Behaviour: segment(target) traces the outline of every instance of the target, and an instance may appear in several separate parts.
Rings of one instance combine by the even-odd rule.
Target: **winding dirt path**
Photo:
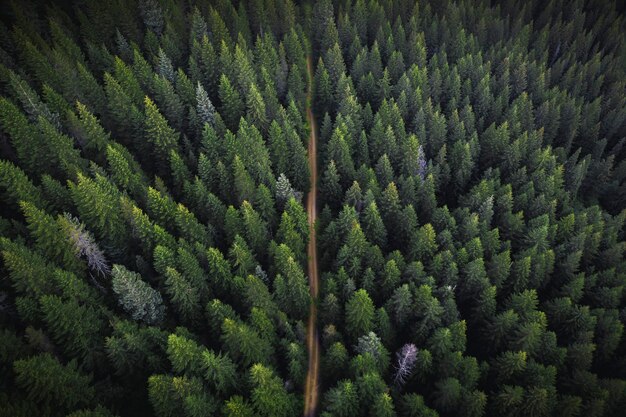
[[[308,259],[308,269],[310,292],[312,299],[307,328],[308,368],[304,396],[304,417],[315,417],[318,401],[319,369],[319,352],[320,346],[316,322],[317,314],[318,279],[318,267],[316,245],[315,223],[317,212],[316,202],[317,198],[317,130],[315,118],[311,107],[312,97],[313,63],[310,54],[307,58],[308,86],[306,114],[310,127],[310,136],[308,146],[308,158],[311,182],[311,187],[307,196],[307,213],[309,229],[309,239],[307,251]]]

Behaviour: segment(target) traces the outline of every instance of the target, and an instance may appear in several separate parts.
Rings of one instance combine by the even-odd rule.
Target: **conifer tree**
[[[162,304],[162,299],[160,294],[143,281],[138,273],[127,270],[123,265],[113,265],[112,272],[112,284],[113,290],[119,298],[118,299],[119,304],[131,315],[134,320],[140,320],[150,324],[161,322],[164,316],[165,308]]]
[[[199,81],[196,88],[196,110],[200,121],[203,126],[206,123],[212,126],[215,124],[215,109],[206,91]]]
[[[308,311],[309,297],[306,279],[302,270],[294,258],[291,249],[284,244],[280,244],[276,250],[275,259],[278,274],[274,282],[275,292],[279,302],[288,314],[295,318],[304,319]]]
[[[286,392],[279,378],[276,377],[270,369],[260,364],[254,364],[250,370],[250,379],[253,385],[252,398],[252,403],[259,416],[290,416],[297,412],[295,409],[297,403],[294,400],[293,395]]]
[[[41,354],[14,362],[14,369],[16,376],[16,384],[26,390],[29,400],[41,405],[45,409],[54,408],[66,411],[72,410],[77,406],[89,405],[95,396],[95,389],[90,385],[91,378],[79,372],[76,360],[64,365],[48,353]]]
[[[374,311],[374,307],[371,299],[366,291],[361,289],[352,294],[352,295],[346,304],[346,323],[349,333],[355,338],[370,331],[373,325]]]
[[[144,101],[145,107],[145,125],[146,139],[153,145],[155,152],[158,157],[160,162],[164,163],[169,160],[170,152],[177,149],[179,137],[179,134],[171,128],[155,104],[150,98],[146,97]]]
[[[87,368],[93,367],[94,351],[100,346],[96,345],[103,327],[103,322],[97,311],[92,307],[79,304],[77,300],[70,300],[65,302],[59,297],[52,295],[47,295],[40,298],[41,311],[54,341],[63,347],[63,351],[69,356],[74,356],[82,359]]]
[[[267,114],[266,106],[264,100],[255,84],[250,84],[246,99],[246,110],[247,108],[246,118],[249,122],[251,124],[255,126],[262,131],[266,131],[268,126]]]
[[[244,366],[248,366],[252,364],[269,364],[271,356],[271,346],[266,340],[261,338],[257,332],[244,323],[238,323],[228,318],[223,320],[222,329],[222,340],[227,351],[237,360],[241,362]]]
[[[222,74],[219,81],[219,96],[221,104],[220,110],[220,114],[223,118],[225,123],[228,128],[234,131],[239,124],[239,118],[243,115],[244,105],[239,92],[233,88],[229,79],[225,74]]]

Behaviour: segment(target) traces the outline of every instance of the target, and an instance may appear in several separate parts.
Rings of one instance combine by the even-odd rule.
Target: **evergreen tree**
[[[254,364],[250,370],[250,379],[253,386],[252,395],[252,403],[259,416],[290,416],[297,412],[295,408],[297,404],[293,395],[286,392],[281,380],[272,373],[271,369],[259,364]]]
[[[134,320],[141,320],[149,324],[157,323],[163,319],[165,308],[162,304],[162,299],[160,294],[143,281],[138,273],[127,270],[124,266],[118,265],[113,265],[112,272],[112,284],[113,290],[118,297],[119,304],[131,315]]]
[[[349,332],[353,338],[355,338],[370,331],[373,325],[374,311],[374,306],[368,294],[365,290],[361,289],[352,294],[352,295],[346,304],[346,325]]]
[[[92,307],[79,304],[77,300],[72,300],[65,302],[55,295],[47,295],[40,298],[41,310],[52,337],[61,346],[68,356],[74,356],[83,359],[87,367],[93,366],[94,351],[98,346],[96,342],[103,327],[102,319],[96,310]]]
[[[248,366],[252,364],[268,364],[271,360],[271,346],[266,340],[261,338],[257,332],[244,323],[238,323],[228,318],[223,320],[222,329],[222,340],[227,351],[237,360],[241,362],[244,366]]]
[[[19,360],[14,362],[15,382],[21,387],[26,390],[28,399],[42,406],[45,411],[53,408],[68,411],[73,410],[76,406],[89,405],[95,397],[95,389],[90,385],[91,377],[81,374],[75,360],[64,366],[49,353],[42,353],[26,359]]]
[[[165,282],[166,290],[175,308],[184,320],[190,320],[198,316],[199,296],[198,290],[192,286],[188,280],[180,273],[175,269],[171,267],[167,267],[165,274]]]
[[[171,128],[155,104],[150,98],[146,97],[144,101],[145,105],[145,126],[146,138],[153,146],[159,162],[164,163],[169,160],[170,152],[177,149],[178,146],[179,134]]]
[[[238,91],[233,88],[228,77],[224,74],[222,74],[219,83],[219,96],[221,104],[220,110],[220,114],[224,119],[226,126],[230,129],[234,131],[239,124],[239,119],[243,114],[244,104]]]
[[[255,126],[262,131],[266,131],[268,126],[267,112],[265,103],[255,84],[250,84],[246,99],[246,110],[247,108],[246,118],[249,122],[251,124]]]
[[[359,397],[357,391],[356,386],[350,381],[346,380],[342,380],[334,387],[327,392],[325,397],[326,407],[332,415],[343,417],[349,417],[357,415]]]
[[[284,204],[291,199],[300,200],[302,196],[301,192],[295,190],[291,185],[289,179],[282,172],[276,182],[276,199],[278,203]]]
[[[284,244],[278,246],[274,255],[278,274],[275,279],[274,283],[276,296],[280,304],[288,314],[295,318],[304,319],[308,311],[309,297],[309,291],[307,287],[307,281],[301,268],[294,257],[291,249]]]

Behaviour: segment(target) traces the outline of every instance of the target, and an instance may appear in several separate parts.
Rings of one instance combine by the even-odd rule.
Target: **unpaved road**
[[[309,54],[307,58],[308,84],[307,117],[310,127],[310,136],[308,146],[308,160],[310,172],[311,187],[307,196],[307,211],[309,230],[309,239],[307,252],[308,258],[308,269],[310,292],[312,299],[307,328],[308,368],[304,396],[304,417],[315,417],[318,401],[319,369],[319,351],[320,347],[316,321],[317,316],[318,276],[318,267],[316,245],[315,225],[317,210],[316,204],[317,196],[317,131],[315,118],[311,106],[313,97],[312,92],[313,68],[312,58]]]

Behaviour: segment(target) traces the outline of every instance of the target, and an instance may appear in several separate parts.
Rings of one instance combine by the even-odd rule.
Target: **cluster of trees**
[[[323,416],[618,416],[626,404],[626,356],[624,283],[626,278],[624,223],[626,219],[626,123],[624,18],[609,1],[501,1],[405,1],[363,0],[332,2],[317,1],[312,13],[312,40],[317,56],[314,105],[321,125],[319,246],[323,275],[319,309],[322,340]]]
[[[299,416],[307,367],[305,329],[310,299],[306,276],[307,217],[301,201],[309,186],[305,111],[309,98],[320,125],[318,249],[322,274],[318,323],[322,346],[320,415],[325,417],[496,416],[620,416],[626,405],[626,352],[624,283],[626,279],[626,95],[624,19],[613,0],[548,1],[326,0],[296,4],[291,0],[213,1],[136,0],[112,2],[89,0],[66,4],[14,1],[0,20],[0,375],[0,415],[95,417],[132,416]],[[307,96],[306,54],[316,59],[312,98]]]
[[[305,326],[310,300],[304,262],[309,227],[301,200],[309,185],[306,145],[308,130],[305,120],[307,82],[306,53],[310,48],[300,13],[291,1],[237,2],[180,2],[153,0],[106,2],[93,0],[66,4],[14,1],[0,24],[0,365],[0,415],[13,416],[255,416],[294,416],[301,412],[306,363]]]

